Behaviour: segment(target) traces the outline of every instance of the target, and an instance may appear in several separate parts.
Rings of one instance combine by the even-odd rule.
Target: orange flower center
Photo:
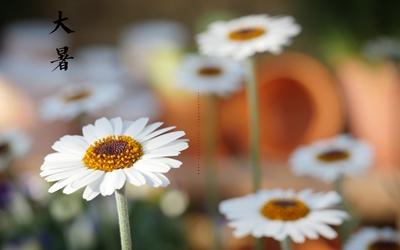
[[[399,243],[395,242],[396,241],[382,240],[378,240],[368,246],[368,250],[400,250],[400,246]]]
[[[200,76],[213,77],[217,76],[222,74],[222,69],[221,69],[218,67],[209,66],[207,67],[199,68],[198,73]]]
[[[350,154],[348,151],[337,149],[333,149],[335,150],[330,150],[322,153],[317,156],[318,160],[328,163],[344,160],[346,160],[350,158]]]
[[[144,155],[143,149],[141,144],[132,138],[128,136],[109,136],[102,139],[95,141],[87,150],[82,160],[86,167],[92,169],[101,170],[107,172],[119,169],[127,168],[140,159]]]
[[[65,95],[63,97],[66,102],[72,102],[81,100],[86,98],[90,96],[91,94],[91,92],[87,90],[81,90],[74,93]]]
[[[307,205],[303,202],[299,200],[295,199],[274,199],[269,201],[263,205],[260,211],[263,216],[271,220],[294,221],[303,218],[309,214],[310,210]]]
[[[261,27],[250,27],[246,28],[242,28],[235,30],[231,31],[228,35],[229,39],[236,41],[246,41],[254,39],[259,37],[265,34],[266,33],[266,29]]]

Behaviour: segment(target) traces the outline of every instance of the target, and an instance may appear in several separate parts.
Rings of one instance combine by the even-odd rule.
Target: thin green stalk
[[[261,177],[262,179],[260,156],[260,144],[259,113],[258,102],[257,83],[255,78],[254,69],[254,64],[251,58],[245,61],[246,86],[247,98],[249,113],[249,118],[250,152],[252,179],[253,191],[256,192],[261,188]],[[254,250],[259,250],[263,248],[263,244],[262,239],[256,239],[254,245]]]
[[[249,125],[250,131],[249,130],[250,138],[250,153],[251,161],[252,175],[253,191],[256,192],[260,189],[261,185],[261,173],[260,150],[260,139],[259,118],[258,97],[257,88],[257,84],[254,73],[254,65],[253,60],[249,59],[245,62],[246,70],[246,81],[247,99],[249,112],[250,126]]]
[[[122,250],[130,250],[132,249],[132,245],[130,229],[129,216],[128,210],[127,199],[125,195],[125,189],[123,188],[119,190],[116,190],[115,195],[118,214],[118,218],[120,231],[121,249]]]
[[[341,196],[342,200],[340,204],[339,205],[340,209],[347,211],[350,216],[350,217],[341,224],[338,229],[338,238],[340,239],[340,243],[343,245],[354,230],[358,227],[359,223],[359,218],[353,209],[351,205],[347,201],[344,195],[343,190],[343,184],[345,179],[344,175],[340,174],[342,175],[338,176],[333,185],[334,185],[334,190]]]
[[[218,228],[218,200],[219,202],[218,194],[217,179],[216,162],[216,158],[215,154],[217,149],[217,126],[216,122],[218,117],[217,110],[217,100],[215,96],[206,96],[206,116],[203,124],[205,140],[203,144],[204,156],[205,182],[206,192],[206,196],[207,208],[209,213],[213,219],[213,234],[214,242],[213,249],[215,250],[222,249],[222,245]]]
[[[281,241],[280,242],[281,250],[292,250],[292,243],[289,237],[287,237],[287,238]]]

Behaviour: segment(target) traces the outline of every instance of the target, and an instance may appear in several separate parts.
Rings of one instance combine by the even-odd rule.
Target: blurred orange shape
[[[344,123],[344,118],[340,94],[333,76],[323,65],[311,57],[303,54],[293,52],[265,58],[258,63],[257,71],[258,89],[260,110],[261,146],[262,153],[267,155],[274,159],[284,159],[295,148],[301,144],[309,143],[316,139],[335,135],[343,129]],[[248,150],[248,125],[246,95],[244,90],[225,102],[222,105],[221,120],[222,132],[228,144],[242,152]]]
[[[387,62],[380,64],[368,64],[355,59],[350,59],[345,62],[337,66],[338,75],[344,88],[349,109],[350,124],[350,128],[353,133],[369,142],[375,147],[376,153],[376,165],[384,168],[389,169],[400,164],[400,154],[398,153],[400,149],[400,132],[399,134],[400,116],[399,110],[400,106],[400,80],[396,66]]]

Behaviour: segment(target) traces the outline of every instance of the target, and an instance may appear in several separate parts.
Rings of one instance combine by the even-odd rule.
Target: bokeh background
[[[148,1],[52,1],[48,0],[28,1],[17,0],[3,2],[0,11],[1,44],[0,65],[0,131],[18,129],[26,134],[31,142],[29,151],[22,156],[12,160],[9,167],[0,173],[0,249],[119,249],[119,243],[116,213],[112,198],[98,198],[89,203],[82,200],[80,193],[68,196],[47,193],[48,184],[39,177],[39,169],[45,155],[50,152],[52,143],[64,134],[79,134],[81,126],[103,116],[133,119],[146,115],[154,121],[161,120],[187,132],[191,147],[182,154],[183,167],[168,174],[172,184],[166,189],[128,188],[135,249],[212,249],[212,222],[205,205],[203,146],[204,99],[196,94],[176,89],[176,72],[185,53],[196,52],[194,35],[203,30],[210,21],[250,14],[292,15],[302,27],[302,32],[287,51],[279,56],[261,55],[257,57],[258,92],[260,97],[261,143],[263,166],[263,187],[268,188],[282,187],[298,189],[309,187],[319,190],[331,190],[331,185],[310,178],[293,176],[287,162],[289,154],[298,146],[343,133],[348,133],[367,141],[374,147],[376,154],[374,165],[367,173],[359,177],[345,179],[342,192],[358,217],[351,224],[353,230],[363,225],[396,226],[399,216],[398,169],[400,161],[400,114],[400,77],[396,53],[383,57],[377,56],[368,49],[368,42],[384,37],[396,41],[400,35],[398,20],[399,1],[347,0],[327,1],[318,0],[280,1],[196,1],[190,0]],[[245,93],[241,91],[217,102],[217,175],[220,199],[246,194],[251,190],[248,153],[248,129]],[[42,100],[66,85],[79,81],[116,83],[123,86],[124,94],[108,107],[83,119],[48,121],[42,119],[40,112]],[[220,216],[218,225],[225,249],[251,249],[251,238],[236,240]],[[56,58],[56,48],[67,45],[72,59],[67,72],[51,71],[55,66],[49,63]],[[67,34],[60,30],[50,35],[58,9],[69,19],[66,24],[76,32]],[[339,249],[339,241],[315,240],[295,249]],[[266,249],[279,249],[276,241],[266,240]]]

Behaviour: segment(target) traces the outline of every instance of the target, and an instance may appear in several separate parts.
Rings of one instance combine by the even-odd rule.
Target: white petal
[[[87,185],[88,185],[104,175],[104,171],[98,170],[96,170],[89,175],[81,179],[77,180],[73,182],[68,186],[70,186],[77,189],[81,188]]]
[[[142,131],[146,125],[149,119],[147,118],[139,118],[130,125],[124,132],[124,134],[130,136],[134,138],[136,138],[137,134],[138,136],[141,131],[142,133]]]
[[[140,160],[134,164],[134,167],[139,170],[154,172],[165,173],[169,171],[170,169],[171,168],[167,165],[154,160],[153,161],[149,160]]]
[[[53,144],[52,148],[56,151],[63,153],[73,154],[77,154],[80,158],[83,155],[89,145],[88,144],[82,136],[70,136],[68,135],[63,137],[58,141]]]
[[[136,186],[141,186],[145,184],[146,182],[146,181],[142,174],[138,171],[133,168],[135,167],[130,167],[132,168],[128,168],[124,169],[124,171],[127,177],[128,181],[132,184]]]
[[[44,160],[46,161],[44,162],[62,162],[75,161],[79,161],[82,159],[76,155],[72,154],[60,153],[56,152],[58,153],[51,153],[47,155],[46,156]]]
[[[146,142],[145,143],[145,148],[149,150],[152,150],[158,148],[171,142],[185,135],[185,132],[181,131],[177,131],[173,132],[162,135],[159,136]]]
[[[125,176],[122,170],[113,170],[115,171],[108,172],[106,173],[102,182],[100,185],[100,191],[103,196],[107,196],[113,194],[115,190],[120,188],[121,186],[121,182],[123,186],[125,180]]]
[[[53,174],[48,175],[45,179],[48,182],[52,182],[57,181],[63,179],[65,179],[73,175],[79,171],[79,169],[85,169],[82,167],[78,167],[80,168],[76,168],[65,170],[61,172]]]
[[[96,135],[95,130],[95,126],[91,125],[93,124],[88,124],[90,125],[87,125],[82,128],[82,132],[88,144],[92,144],[95,141],[99,139]]]
[[[83,198],[88,201],[92,200],[100,194],[100,185],[103,180],[104,175],[98,179],[90,184],[86,187],[83,194]]]
[[[72,175],[66,179],[58,181],[49,188],[49,192],[52,193],[57,191],[63,188],[67,185],[76,180],[80,178],[82,178],[94,171],[95,170],[90,170],[83,168],[81,169],[80,169],[73,175]]]
[[[75,168],[79,166],[83,166],[82,162],[77,160],[72,160],[74,161],[56,162],[44,162],[41,167],[40,169],[43,171],[51,171],[58,172],[56,171],[66,170],[70,168]]]
[[[107,119],[103,117],[103,118],[96,120],[95,125],[95,133],[98,139],[99,138],[103,138],[108,136],[113,135],[113,129],[111,124]]]
[[[136,138],[139,141],[141,141],[144,137],[148,135],[158,128],[164,123],[160,122],[157,122],[152,124],[151,124],[144,128],[142,132],[137,135]]]
[[[152,153],[168,153],[179,152],[184,150],[188,148],[188,143],[186,142],[177,142],[166,146],[160,147],[154,150],[155,149],[151,150],[151,154]],[[150,150],[145,147],[145,151],[150,151]]]
[[[123,126],[123,122],[121,118],[119,117],[111,119],[111,121],[110,121],[112,125],[113,129],[113,134],[118,135],[122,134]]]
[[[175,126],[170,126],[172,127],[168,127],[158,130],[157,130],[153,132],[148,135],[143,137],[141,141],[144,141],[149,140],[157,136],[173,129],[175,129]]]

